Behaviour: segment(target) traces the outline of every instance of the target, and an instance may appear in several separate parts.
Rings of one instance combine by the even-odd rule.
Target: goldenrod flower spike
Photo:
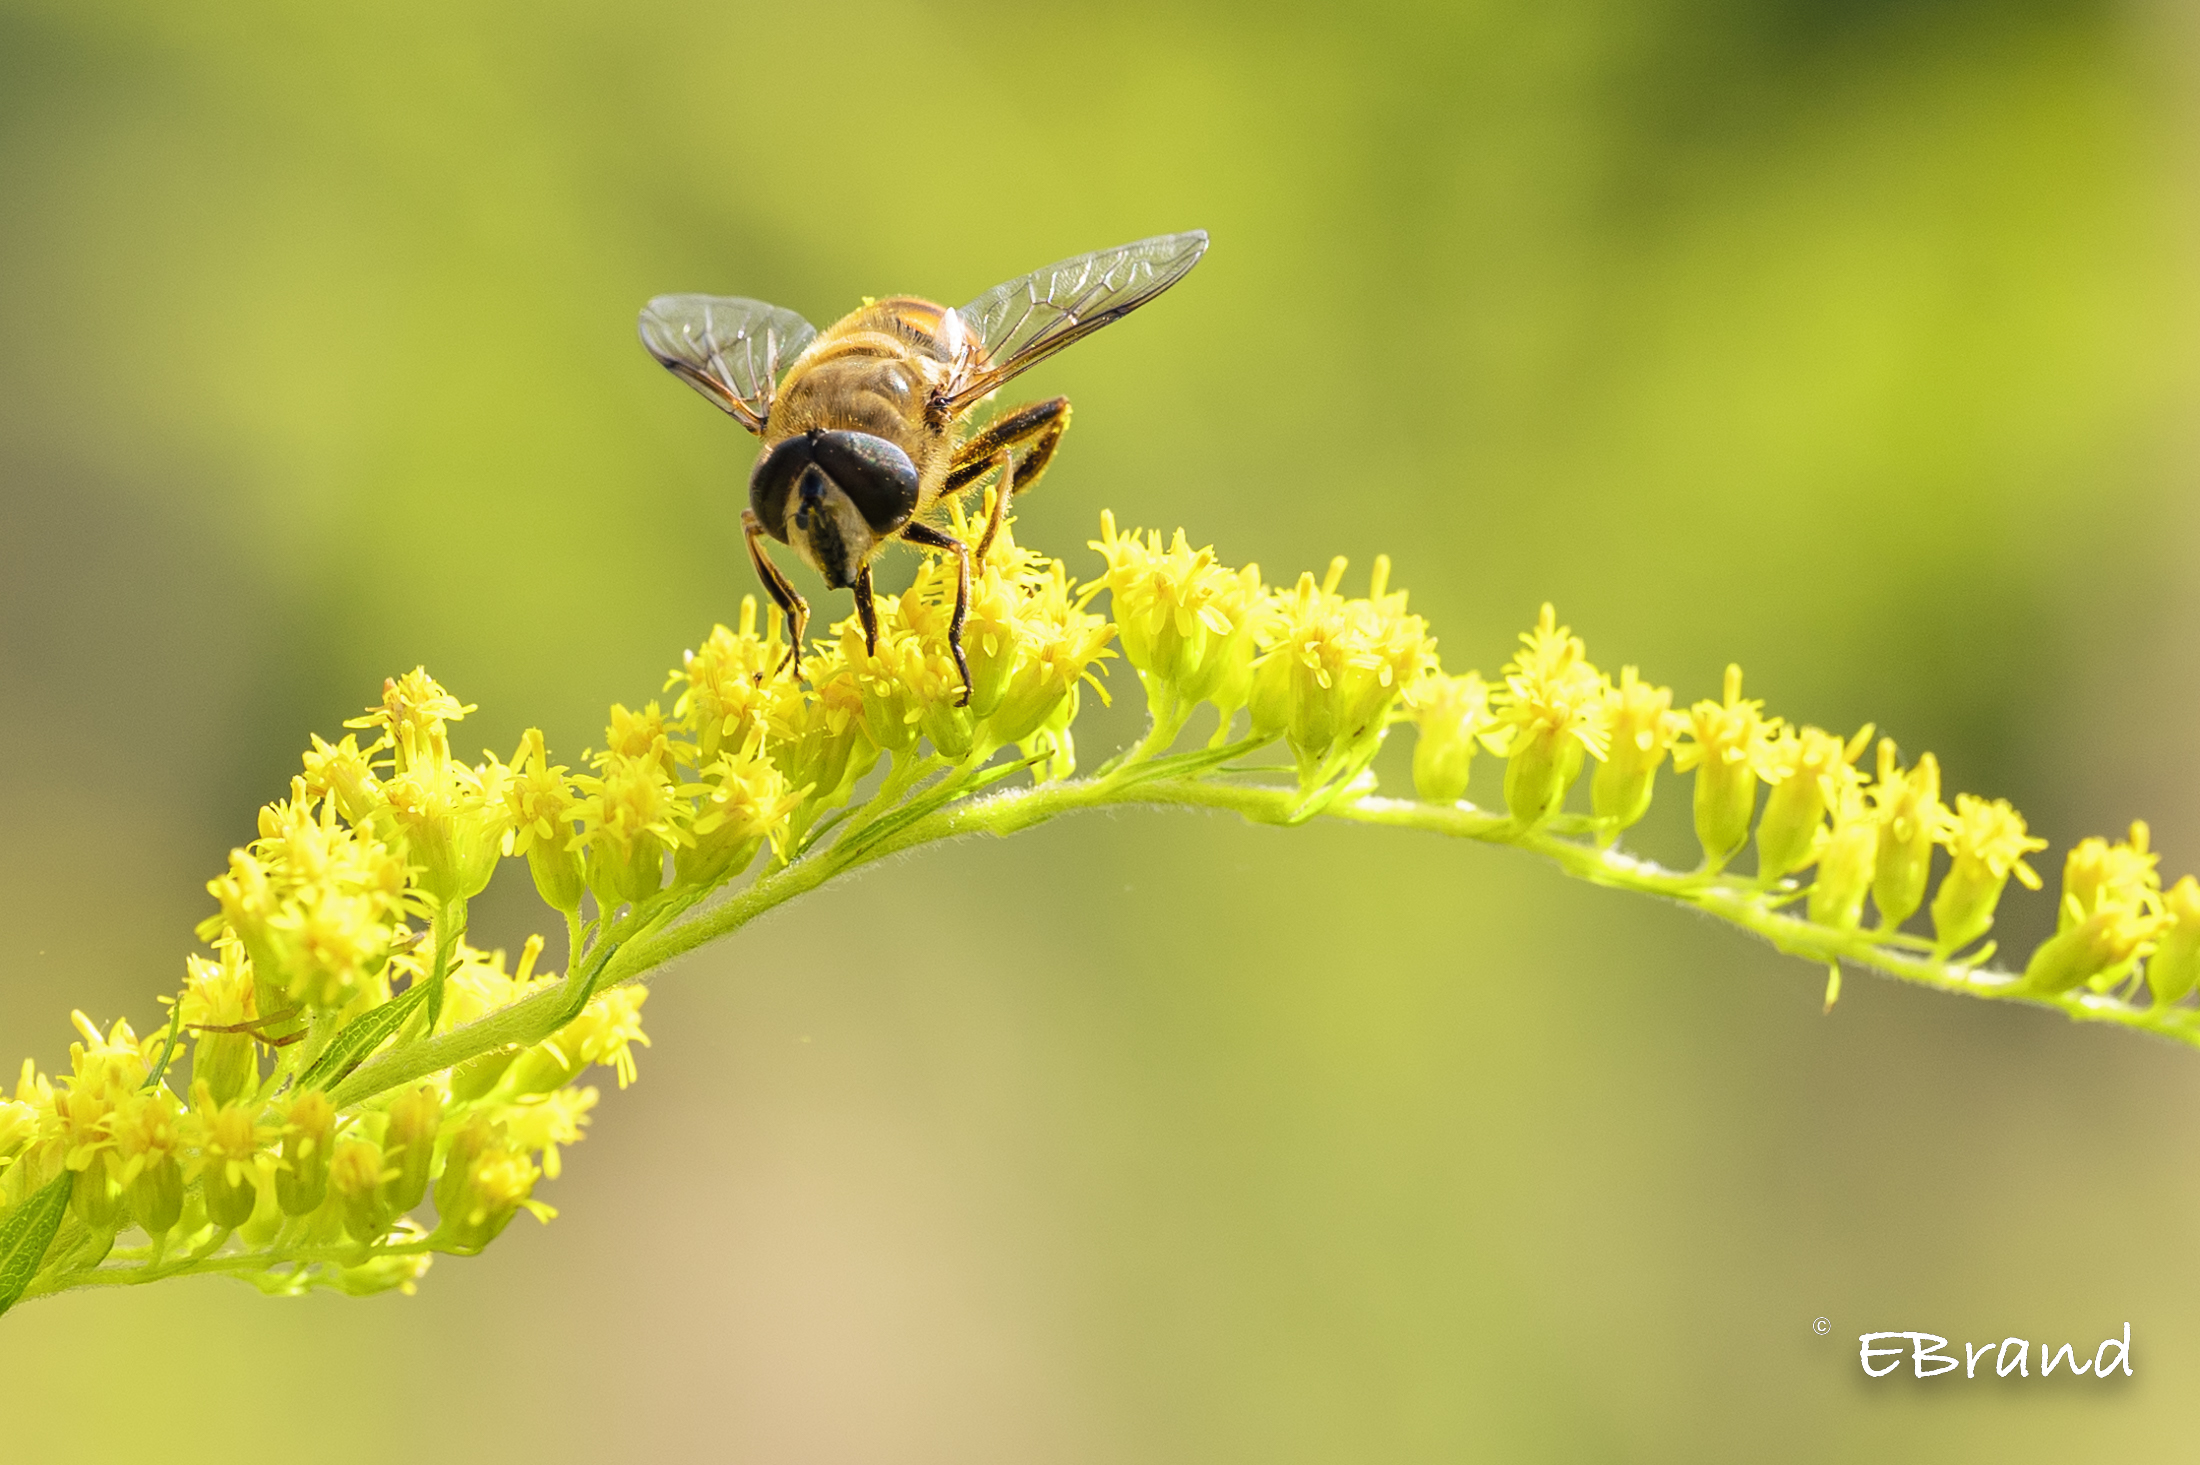
[[[877,646],[852,616],[805,650],[801,678],[749,599],[667,678],[672,703],[615,704],[588,773],[574,777],[532,729],[508,760],[454,756],[449,727],[472,711],[419,667],[395,679],[341,742],[312,738],[299,774],[208,888],[215,902],[165,1020],[150,1036],[74,1013],[79,1039],[57,1079],[26,1063],[0,1118],[1,1312],[24,1296],[217,1270],[274,1293],[411,1291],[434,1256],[480,1252],[523,1210],[550,1219],[537,1187],[555,1181],[600,1097],[591,1070],[634,1082],[646,976],[777,905],[879,859],[967,833],[1005,835],[1065,813],[1135,804],[1221,809],[1279,826],[1325,815],[1515,846],[1586,880],[1686,903],[1826,967],[1829,1010],[1846,964],[1981,997],[2019,1000],[2200,1045],[2200,879],[2163,887],[2145,826],[2067,852],[2057,928],[2018,975],[1956,957],[1987,933],[2008,880],[2039,887],[2025,856],[2044,848],[2010,805],[1960,794],[1950,812],[1930,753],[1906,770],[1885,740],[1872,779],[1855,768],[1871,729],[1847,738],[1765,716],[1729,667],[1721,698],[1675,713],[1672,692],[1627,667],[1612,684],[1547,604],[1499,679],[1439,669],[1433,639],[1377,559],[1364,597],[1346,595],[1342,560],[1280,592],[1178,534],[1124,533],[1102,518],[1100,578],[1076,589],[1065,564],[1021,547],[1005,527],[975,560],[965,644],[969,697],[946,644],[956,585],[946,561],[923,561],[906,591],[877,600]],[[535,935],[513,961],[467,941],[466,906],[508,859],[521,859],[565,940],[561,972]],[[1151,719],[1145,738],[1080,778],[1074,733],[1083,692],[1117,653],[1136,670]],[[1694,778],[1703,870],[1668,872],[1614,846],[1646,812],[1666,755]],[[1376,755],[1395,722],[1414,724],[1413,800],[1379,796]],[[1472,802],[1477,747],[1503,756],[1501,808]],[[1933,944],[1899,929],[1926,902],[1936,844],[1952,858],[1931,904]],[[1200,706],[1218,714],[1205,748],[1175,748]],[[1583,815],[1565,807],[1588,757],[1600,760]],[[1757,874],[1721,876],[1756,825]],[[1288,766],[1254,756],[1265,743],[1289,749]]]

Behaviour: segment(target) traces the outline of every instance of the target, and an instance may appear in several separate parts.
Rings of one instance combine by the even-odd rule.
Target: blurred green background
[[[1089,574],[1096,511],[1173,527],[1277,575],[1388,549],[1454,667],[1493,670],[1547,597],[1608,667],[1634,662],[1694,699],[1736,658],[1776,713],[1938,749],[1954,786],[2013,798],[2057,845],[2149,816],[2172,875],[2200,863],[2195,501],[2197,25],[2189,5],[1997,0],[1604,0],[1452,6],[402,4],[373,9],[4,0],[0,48],[0,1051],[63,1063],[71,1006],[152,1025],[225,854],[322,733],[418,661],[481,708],[461,743],[507,750],[536,721],[570,760],[751,588],[736,525],[751,443],[645,358],[632,314],[661,290],[757,294],[826,321],[867,293],[961,299],[1055,257],[1168,229],[1211,229],[1208,261],[1167,300],[1025,379],[1077,402],[1077,426],[1021,530]],[[218,1279],[39,1303],[0,1323],[0,1405],[10,1458],[213,1460],[278,1445],[325,1461],[670,1458],[838,1462],[2168,1458],[2200,1425],[2200,1160],[2192,1140],[2200,1054],[1860,978],[1822,1019],[1819,972],[1667,908],[1574,886],[1522,856],[1346,827],[1279,832],[1158,813],[1052,826],[1005,845],[936,849],[799,904],[671,974],[648,1008],[657,1044],[544,1195],[566,1214],[433,1272],[417,1299],[271,1301]],[[2091,1343],[2132,1322],[2134,1380],[1866,1384],[1853,1339],[1877,1328]],[[523,876],[480,923],[511,944],[530,928]],[[1669,783],[1657,841],[1679,853],[1684,801]],[[2017,940],[2050,920],[2044,897],[2004,919]]]

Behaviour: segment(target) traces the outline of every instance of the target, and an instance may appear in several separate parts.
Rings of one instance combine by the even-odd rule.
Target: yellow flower
[[[175,1225],[182,1212],[185,1182],[181,1161],[185,1146],[178,1126],[179,1106],[173,1094],[163,1085],[129,1094],[118,1106],[109,1123],[114,1139],[115,1182],[126,1190],[133,1219],[150,1235],[163,1235]]]
[[[1473,758],[1481,742],[1497,722],[1490,705],[1490,688],[1476,672],[1451,677],[1432,666],[1403,693],[1408,717],[1418,729],[1412,766],[1415,788],[1421,798],[1435,803],[1455,803],[1466,795]]]
[[[228,1230],[241,1226],[251,1217],[257,1203],[257,1184],[273,1173],[277,1161],[267,1148],[277,1134],[275,1127],[257,1122],[253,1109],[244,1104],[217,1102],[204,1084],[193,1084],[193,1110],[183,1121],[184,1133],[198,1151],[186,1169],[186,1178],[201,1180],[209,1221]]]
[[[583,891],[583,854],[575,824],[580,802],[572,787],[566,766],[550,766],[542,732],[531,727],[497,782],[505,802],[503,854],[526,856],[533,881],[543,900],[554,909],[569,915],[579,910]]]
[[[436,1084],[430,1083],[408,1089],[390,1100],[382,1143],[384,1170],[382,1202],[388,1216],[403,1215],[418,1206],[426,1195],[438,1132],[442,1124],[445,1098]]]
[[[1771,736],[1781,725],[1781,720],[1762,717],[1762,701],[1741,699],[1742,671],[1737,664],[1726,669],[1723,702],[1699,701],[1688,712],[1691,740],[1674,748],[1675,771],[1697,770],[1694,808],[1696,830],[1710,869],[1720,868],[1746,841],[1754,809],[1757,785],[1767,770]]]
[[[215,942],[218,960],[210,961],[195,955],[186,956],[187,972],[178,1018],[185,1028],[234,1028],[254,1022],[257,1018],[256,979],[242,942],[226,927]],[[253,1039],[249,1032],[200,1031],[193,1046],[192,1077],[208,1084],[219,1102],[231,1102],[260,1082]]]
[[[790,790],[784,777],[762,753],[763,729],[753,727],[740,747],[720,754],[692,787],[699,804],[690,830],[693,842],[678,850],[674,865],[682,882],[708,885],[741,872],[767,840],[778,850],[787,831],[788,819],[809,790]]]
[[[846,801],[856,783],[876,765],[880,749],[867,733],[864,685],[835,642],[813,651],[804,666],[812,684],[807,690],[791,678],[775,678],[765,683],[760,708],[766,755],[794,790],[809,790],[795,817],[802,822]],[[839,631],[844,639],[850,629],[844,624]]]
[[[1337,592],[1347,562],[1334,559],[1321,583],[1304,573],[1291,593],[1276,599],[1276,613],[1259,631],[1263,649],[1254,665],[1250,708],[1255,735],[1281,734],[1300,762],[1302,784],[1309,787],[1365,764],[1379,744],[1391,710],[1405,688],[1434,663],[1434,646],[1420,617],[1406,613],[1406,594],[1388,592],[1389,557],[1377,556],[1366,599],[1347,599]]]
[[[344,818],[355,826],[368,821],[385,807],[385,799],[373,770],[370,751],[360,749],[356,735],[347,734],[340,743],[330,744],[317,735],[311,736],[312,748],[303,756],[306,792],[310,799],[333,797]]]
[[[446,726],[478,709],[461,704],[420,667],[399,677],[386,679],[382,702],[359,717],[345,721],[346,728],[378,729],[381,735],[380,744],[393,750],[396,769],[402,773],[423,758],[450,759]]]
[[[1937,945],[1944,957],[1982,937],[1992,926],[1994,909],[2011,874],[2029,889],[2040,889],[2040,878],[2025,861],[2024,855],[2047,847],[2046,841],[2027,835],[2024,818],[2005,800],[1989,802],[1972,795],[1958,794],[1954,816],[1941,839],[1951,852],[1952,864],[1931,904]]]
[[[1108,562],[1098,585],[1106,586],[1124,657],[1149,685],[1184,703],[1211,702],[1227,717],[1247,701],[1255,646],[1271,608],[1256,565],[1233,571],[1219,564],[1211,547],[1192,550],[1181,528],[1165,549],[1159,531],[1118,532],[1112,512],[1102,511],[1101,538],[1090,543]]]
[[[1759,878],[1774,881],[1817,861],[1826,836],[1825,817],[1845,788],[1854,783],[1851,766],[1868,744],[1873,728],[1868,724],[1848,740],[1812,727],[1780,730],[1765,746],[1764,775],[1771,787],[1757,832]]]
[[[2163,913],[2156,854],[2149,850],[2149,830],[2143,822],[2133,823],[2128,842],[2112,845],[2099,837],[2082,840],[2066,857],[2057,933],[2035,951],[2026,969],[2026,985],[2035,990],[2059,993],[2084,983],[2102,991],[2118,985],[2128,977],[2139,959],[2153,950],[2153,938],[2169,923]]]
[[[644,899],[662,887],[664,858],[671,849],[693,843],[687,827],[694,811],[673,781],[664,761],[654,751],[636,757],[607,752],[596,760],[601,776],[577,778],[576,785],[583,791],[581,840],[587,852],[586,878],[606,911],[624,902]]]
[[[598,1103],[599,1093],[595,1087],[575,1088],[565,1087],[537,1096],[529,1096],[498,1111],[508,1142],[516,1152],[540,1152],[542,1173],[552,1180],[561,1174],[560,1146],[574,1145],[583,1138],[590,1110]]]
[[[636,1065],[632,1045],[650,1046],[638,1015],[649,991],[638,983],[613,988],[592,998],[582,1015],[553,1036],[525,1051],[512,1067],[505,1081],[505,1091],[517,1095],[547,1092],[569,1083],[593,1062],[613,1067],[622,1090],[636,1079]]]
[[[439,1226],[434,1238],[439,1248],[462,1254],[476,1254],[495,1238],[523,1205],[545,1222],[556,1214],[552,1208],[530,1199],[531,1191],[543,1172],[524,1155],[493,1146],[473,1156],[463,1169],[461,1182],[452,1189],[452,1204],[447,1210],[439,1208]]]
[[[1818,870],[1806,907],[1811,922],[1843,930],[1854,930],[1860,922],[1863,902],[1872,887],[1880,845],[1880,815],[1865,799],[1861,778],[1849,763],[1862,748],[1870,731],[1868,727],[1845,747],[1827,734],[1837,755],[1819,775],[1832,816],[1831,830],[1813,847]]]
[[[1599,727],[1606,748],[1592,784],[1592,808],[1600,823],[1600,837],[1607,842],[1645,816],[1652,798],[1655,774],[1686,722],[1671,711],[1672,689],[1640,682],[1636,667],[1625,666],[1618,686],[1604,685]]]
[[[1603,759],[1607,754],[1606,679],[1586,658],[1584,641],[1556,622],[1554,605],[1544,604],[1535,627],[1521,635],[1522,648],[1502,671],[1503,688],[1497,692],[1499,746],[1508,759],[1505,783],[1506,804],[1516,824],[1532,828],[1558,812],[1588,753]]]
[[[2160,879],[2157,868],[2160,855],[2149,850],[2150,832],[2145,822],[2133,822],[2126,842],[2112,845],[2098,836],[2082,840],[2066,857],[2057,931],[2063,931],[2103,910],[2159,907]]]
[[[293,780],[292,799],[262,809],[259,840],[232,853],[229,872],[208,884],[223,909],[200,926],[200,934],[211,941],[225,925],[242,940],[255,977],[257,1010],[263,1016],[299,1003],[340,1008],[363,993],[386,997],[383,973],[391,952],[406,931],[405,918],[424,908],[409,886],[407,861],[369,827],[340,825],[331,799],[313,800],[302,778]]]
[[[1911,770],[1899,769],[1895,742],[1883,738],[1878,749],[1878,780],[1870,792],[1880,819],[1880,844],[1873,892],[1882,930],[1896,930],[1923,904],[1934,846],[1952,835],[1955,820],[1940,798],[1941,777],[1936,758],[1928,751]]]
[[[775,675],[787,652],[778,639],[776,620],[768,638],[756,634],[758,603],[753,595],[742,598],[738,633],[719,623],[699,647],[685,655],[682,667],[669,675],[665,689],[683,686],[673,712],[694,739],[699,763],[708,763],[726,742],[738,746],[747,727],[761,724],[774,700],[774,690],[792,683]]]
[[[982,655],[997,674],[989,676],[990,701],[973,698],[972,707],[981,719],[981,746],[996,747],[1029,742],[1068,702],[1072,718],[1081,685],[1088,684],[1106,700],[1107,692],[1093,672],[1099,661],[1114,654],[1108,648],[1116,629],[1103,617],[1086,611],[1068,583],[1066,568],[1060,561],[1046,561],[1026,573],[1016,582],[1012,607],[973,652],[974,677]],[[1064,766],[1054,776],[1068,776]]]
[[[317,1209],[325,1198],[335,1139],[336,1113],[325,1091],[304,1089],[291,1094],[279,1129],[282,1147],[282,1166],[275,1174],[278,1202],[286,1215],[305,1215]]]
[[[361,1244],[371,1244],[388,1230],[390,1219],[382,1203],[383,1183],[397,1174],[394,1168],[385,1166],[380,1146],[366,1137],[351,1137],[338,1141],[331,1162],[327,1186],[351,1236]]]

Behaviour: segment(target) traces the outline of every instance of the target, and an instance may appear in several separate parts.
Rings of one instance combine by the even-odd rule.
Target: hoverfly
[[[909,295],[867,302],[820,333],[796,313],[751,299],[682,294],[653,298],[639,314],[640,340],[658,361],[761,439],[742,522],[753,569],[790,624],[789,664],[797,674],[809,607],[764,551],[766,536],[789,545],[835,589],[851,588],[869,649],[877,650],[871,562],[890,539],[954,554],[960,562],[949,646],[969,696],[970,675],[961,640],[970,594],[970,547],[924,517],[943,499],[965,493],[998,470],[992,515],[977,551],[983,559],[1013,494],[1036,486],[1069,423],[1070,403],[1063,396],[1009,410],[966,437],[961,422],[971,409],[1024,369],[1153,299],[1188,273],[1208,246],[1204,230],[1143,240],[1065,260],[997,286],[955,310]]]

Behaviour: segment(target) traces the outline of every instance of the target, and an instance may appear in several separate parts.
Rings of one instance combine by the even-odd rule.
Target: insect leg
[[[977,551],[978,560],[982,564],[1005,521],[1007,507],[1015,488],[1015,465],[1009,450],[1003,449],[997,459],[1000,475],[995,491],[986,529]]]
[[[799,676],[801,650],[806,632],[809,610],[806,602],[771,561],[764,549],[765,529],[752,509],[743,509],[743,523],[746,545],[754,568],[765,589],[787,619],[790,635],[790,648],[780,670],[792,667],[795,675]]]
[[[967,490],[993,468],[995,458],[1003,449],[1027,446],[1020,472],[1022,490],[1028,492],[1045,470],[1070,420],[1071,410],[1068,398],[1060,397],[1016,409],[995,420],[957,449],[942,491],[949,496]]]
[[[964,684],[957,706],[968,706],[971,690],[971,677],[962,642],[962,636],[970,597],[971,559],[969,547],[951,535],[920,521],[912,521],[899,529],[899,536],[909,543],[954,553],[958,560],[958,577],[956,598],[948,635],[950,651]]]
[[[853,587],[857,613],[863,629],[868,653],[875,657],[877,650],[878,629],[870,563],[866,561],[858,571]]]

